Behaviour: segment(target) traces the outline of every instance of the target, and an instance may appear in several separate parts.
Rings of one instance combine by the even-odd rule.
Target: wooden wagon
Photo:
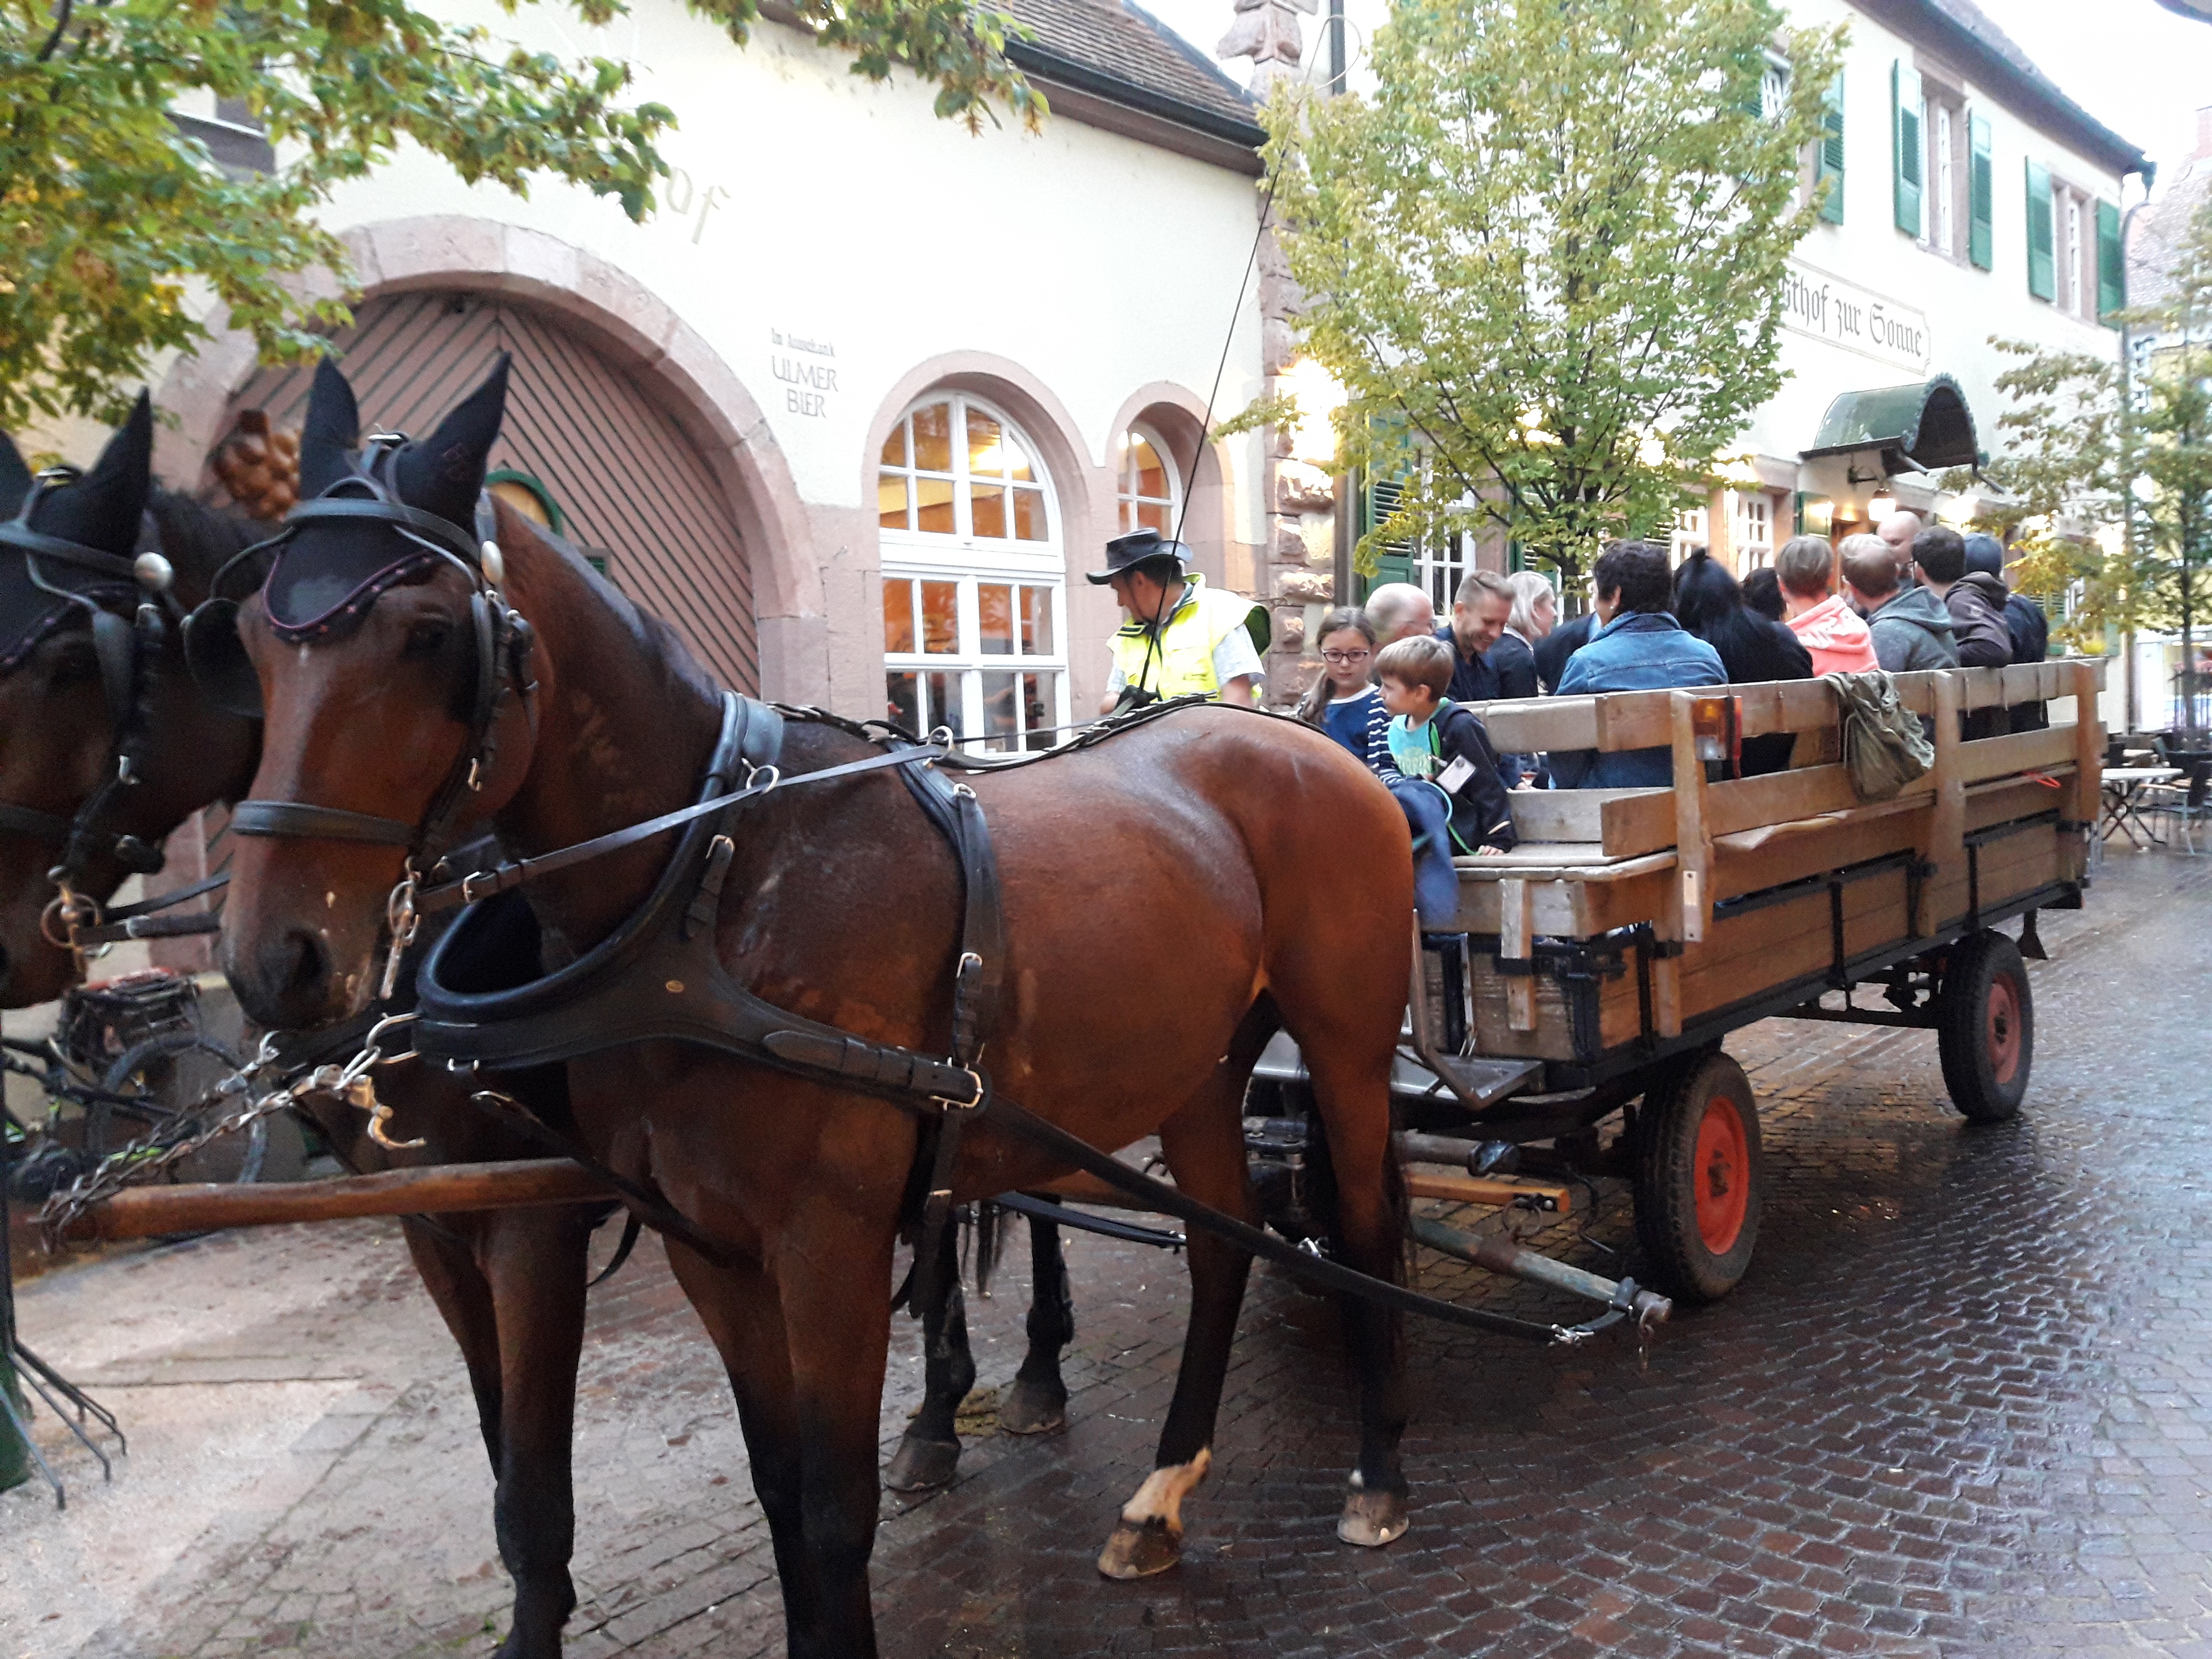
[[[1516,792],[1511,800],[1522,844],[1506,857],[1460,860],[1462,942],[1429,939],[1395,1089],[1415,1196],[1564,1206],[1563,1176],[1604,1172],[1632,1177],[1641,1240],[1666,1288],[1698,1300],[1725,1294],[1747,1267],[1758,1228],[1760,1170],[1756,1107],[1742,1070],[1719,1048],[1729,1031],[1776,1016],[1936,1029],[1951,1101],[1970,1121],[2001,1121],[2018,1109],[2033,1060],[2033,1003],[2021,953],[2039,957],[2035,912],[2081,906],[2100,790],[2101,661],[1899,675],[1899,700],[1933,723],[1934,768],[1893,799],[1862,801],[1841,763],[1841,708],[1820,680],[1489,703],[1480,712],[1500,752],[1669,750],[1676,782],[1662,788]],[[1270,1114],[1297,1117],[1304,1078],[1294,1046],[1279,1038],[1261,1062],[1250,1138],[1258,1152],[1294,1139]],[[1753,778],[1713,777],[1741,738],[1795,733],[1791,769]],[[1966,741],[1963,730],[2010,726],[2014,708],[2045,704],[2050,726]],[[1625,1131],[1601,1150],[1600,1125],[1619,1112]],[[1995,929],[2025,917],[2019,943]]]

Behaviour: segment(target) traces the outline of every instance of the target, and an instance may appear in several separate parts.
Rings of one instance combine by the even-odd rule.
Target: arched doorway
[[[548,501],[562,520],[559,526],[632,599],[670,623],[721,684],[750,693],[758,691],[758,648],[750,566],[721,484],[665,407],[666,401],[565,321],[496,295],[437,289],[373,297],[356,308],[356,324],[333,338],[368,428],[425,434],[452,404],[480,380],[500,349],[514,356],[506,418],[493,458],[494,472],[510,474],[519,495]],[[303,421],[312,373],[305,368],[262,368],[234,395],[230,413],[258,407],[276,428],[296,428]]]

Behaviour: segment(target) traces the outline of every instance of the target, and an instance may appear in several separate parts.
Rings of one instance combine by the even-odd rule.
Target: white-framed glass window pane
[[[1180,515],[1182,483],[1167,447],[1144,426],[1133,426],[1122,435],[1117,465],[1117,492],[1120,513],[1119,531],[1123,533],[1150,527],[1164,537],[1174,535]]]
[[[1683,508],[1677,514],[1670,536],[1670,550],[1673,561],[1677,564],[1687,558],[1692,549],[1709,546],[1708,510],[1705,505]]]
[[[1759,91],[1760,114],[1770,121],[1781,119],[1786,111],[1791,72],[1787,62],[1770,54],[1767,58],[1762,73]]]
[[[2066,310],[2078,316],[2082,314],[2082,287],[2081,277],[2082,224],[2081,199],[2069,191],[2065,196],[2065,240],[2062,254],[2063,266],[2065,275],[2064,302]]]
[[[1955,256],[1955,184],[1953,150],[1953,109],[1948,103],[1938,101],[1934,104],[1934,118],[1928,125],[1936,162],[1926,173],[1936,186],[1935,239],[1938,250],[1947,256]]]
[[[1429,594],[1433,610],[1440,619],[1448,617],[1461,583],[1474,568],[1472,536],[1449,533],[1422,537],[1414,545],[1411,580]]]
[[[944,727],[962,742],[986,749],[1020,750],[1047,747],[1068,720],[1064,562],[1049,482],[1028,438],[1002,412],[962,393],[935,393],[904,413],[880,452],[878,479],[885,653],[886,717],[920,736]]]
[[[1771,508],[1770,498],[1762,492],[1735,492],[1732,497],[1730,519],[1732,550],[1739,569],[1747,571],[1770,562],[1772,548]]]

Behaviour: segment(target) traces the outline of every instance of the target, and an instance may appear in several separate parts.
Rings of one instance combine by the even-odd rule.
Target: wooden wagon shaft
[[[303,1182],[162,1185],[130,1188],[88,1208],[63,1235],[65,1243],[113,1242],[240,1227],[275,1225],[390,1215],[425,1215],[602,1200],[615,1197],[595,1176],[566,1159],[551,1158],[426,1166]],[[1566,1188],[1463,1176],[1413,1176],[1407,1182],[1414,1195],[1504,1206],[1525,1194],[1563,1212],[1569,1206]],[[1121,1209],[1143,1208],[1096,1179],[1077,1172],[1037,1189],[1070,1202]]]
[[[306,1182],[149,1186],[126,1190],[89,1207],[64,1235],[71,1242],[117,1241],[202,1231],[389,1215],[431,1214],[606,1200],[613,1195],[591,1174],[564,1158],[426,1166]]]

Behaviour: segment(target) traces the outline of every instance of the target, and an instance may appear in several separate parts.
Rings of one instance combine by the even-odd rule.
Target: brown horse
[[[1337,1249],[1351,1267],[1395,1281],[1402,1249],[1389,1156],[1388,1073],[1403,1010],[1413,882],[1401,816],[1364,769],[1322,735],[1242,710],[1184,711],[1082,752],[972,780],[996,839],[1006,930],[1005,1008],[988,1048],[995,1087],[1099,1147],[1121,1147],[1153,1132],[1185,1192],[1255,1222],[1239,1121],[1249,1066],[1279,1024],[1306,1055],[1338,1184]],[[778,1560],[793,1654],[850,1656],[876,1650],[866,1577],[877,1518],[875,1445],[894,1255],[919,1137],[915,1120],[875,1096],[779,1073],[698,1046],[656,1040],[570,1062],[573,1120],[594,1156],[659,1196],[717,1247],[718,1263],[672,1239],[670,1258],[726,1363]],[[448,556],[422,559],[388,524],[304,521],[239,622],[269,709],[256,797],[418,823],[469,757],[478,580]],[[769,1002],[875,1041],[945,1054],[963,904],[960,866],[906,789],[882,773],[772,792],[743,810],[714,923],[717,957],[732,978]],[[533,684],[501,704],[478,798],[511,852],[541,854],[645,818],[690,799],[718,738],[722,702],[664,629],[636,612],[575,556],[502,507],[495,527],[507,604],[534,634]],[[241,846],[224,925],[225,969],[257,1018],[300,1027],[348,1017],[373,989],[400,848],[297,834]],[[1194,1234],[1191,1326],[1155,1469],[1125,1507],[1100,1565],[1117,1577],[1165,1569],[1179,1553],[1182,1501],[1205,1474],[1249,1256]],[[1356,1542],[1385,1543],[1404,1528],[1403,1364],[1395,1318],[1352,1302],[1346,1335],[1358,1378],[1362,1446],[1339,1531]],[[635,846],[526,890],[553,962],[607,938],[652,889],[669,854],[662,840]],[[1042,1185],[1066,1170],[984,1115],[968,1130],[951,1182],[956,1200]],[[434,474],[406,503],[466,524],[483,458],[434,445]],[[830,723],[793,720],[780,763],[787,779],[866,755],[870,746]],[[350,602],[345,624],[296,644],[311,605]],[[312,414],[302,455],[330,438]]]
[[[57,894],[48,872],[68,856],[68,824],[116,768],[119,737],[126,736],[137,784],[119,793],[87,828],[71,874],[73,891],[105,902],[131,872],[118,860],[117,836],[155,849],[194,811],[241,796],[258,763],[260,722],[218,706],[194,684],[174,625],[144,641],[147,659],[136,665],[143,714],[114,707],[83,605],[56,605],[27,579],[20,550],[0,549],[0,1006],[21,1007],[56,997],[82,976],[77,957],[44,935],[40,923]],[[408,1250],[465,1359],[497,1485],[494,1518],[501,1556],[517,1586],[513,1631],[499,1650],[503,1659],[553,1659],[574,1598],[568,1571],[574,1535],[570,1466],[574,1382],[581,1342],[588,1239],[606,1206],[592,1204],[404,1219]],[[179,610],[199,604],[219,568],[264,532],[149,483],[150,413],[144,404],[82,481],[42,495],[28,523],[34,532],[127,560],[140,540],[142,507],[155,523]],[[532,1157],[538,1149],[471,1113],[464,1090],[441,1072],[403,1067],[385,1089],[396,1139],[429,1138],[423,1150],[392,1153],[369,1140],[361,1114],[324,1097],[310,1097],[306,1109],[342,1161],[358,1170]],[[0,519],[16,513],[32,482],[12,442],[0,434]],[[501,1085],[558,1115],[566,1079],[552,1069]],[[134,602],[127,585],[94,594],[112,610]]]

